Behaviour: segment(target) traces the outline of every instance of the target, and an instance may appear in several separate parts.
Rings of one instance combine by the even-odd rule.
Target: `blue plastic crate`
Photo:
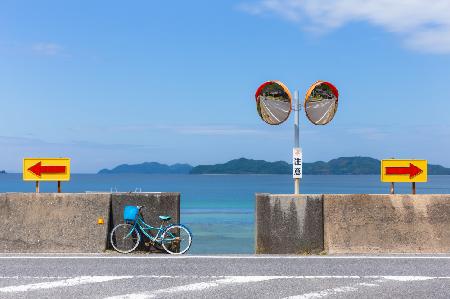
[[[125,206],[124,211],[124,220],[127,221],[134,221],[136,218],[139,210],[138,207],[134,206]]]

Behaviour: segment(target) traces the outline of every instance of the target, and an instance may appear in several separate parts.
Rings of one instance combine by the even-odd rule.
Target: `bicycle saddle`
[[[168,221],[172,218],[169,216],[159,216],[160,219],[164,221]]]

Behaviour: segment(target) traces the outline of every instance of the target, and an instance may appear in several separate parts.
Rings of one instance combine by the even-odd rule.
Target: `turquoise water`
[[[129,192],[134,190],[156,192],[181,192],[181,221],[189,226],[193,232],[194,238],[191,253],[252,253],[254,249],[254,202],[255,193],[293,193],[293,179],[288,175],[155,175],[133,174],[110,174],[106,175],[88,174],[73,174],[70,182],[62,184],[62,192],[108,191]],[[354,176],[306,176],[301,182],[301,193],[319,194],[324,193],[388,193],[390,184],[380,183],[378,175]],[[0,179],[0,192],[34,192],[34,182],[23,182],[20,174],[1,174]],[[429,183],[417,184],[417,193],[450,193],[450,176],[429,176]],[[41,192],[56,192],[56,183],[41,183]],[[396,184],[396,193],[410,193],[412,187],[408,184]]]

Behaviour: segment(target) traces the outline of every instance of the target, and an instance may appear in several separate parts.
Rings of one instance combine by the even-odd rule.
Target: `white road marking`
[[[72,278],[74,277],[68,276],[0,276],[0,279],[65,279]]]
[[[182,278],[197,279],[215,279],[212,281],[195,283],[147,292],[135,293],[109,297],[107,299],[149,298],[153,298],[159,295],[187,292],[200,291],[224,285],[232,285],[280,279],[303,279],[307,280],[322,279],[333,279],[354,280],[369,279],[373,282],[361,282],[353,285],[322,290],[321,291],[288,297],[290,299],[320,298],[340,293],[351,292],[357,291],[359,287],[378,287],[380,282],[392,281],[403,282],[409,282],[439,279],[450,280],[450,276],[392,276],[370,275],[365,276],[349,275],[326,275],[310,276],[306,275],[294,276],[215,276],[167,275],[137,275],[135,276],[83,276],[73,277],[51,276],[0,276],[0,279],[60,279],[58,280],[45,282],[11,286],[0,288],[0,293],[15,293],[46,289],[71,287],[86,284],[100,283],[117,280],[136,278],[167,279],[167,278],[176,279]]]
[[[26,292],[30,291],[46,289],[59,288],[70,287],[85,284],[97,283],[110,281],[115,280],[132,278],[132,276],[81,276],[73,278],[48,282],[28,284],[22,285],[17,285],[5,287],[0,288],[0,293],[9,293]]]
[[[3,279],[55,279],[60,280],[65,279],[69,279],[76,278],[73,276],[21,276],[15,275],[17,276],[0,276],[0,280]],[[185,277],[194,278],[208,278],[212,276],[182,276],[160,275],[137,275],[135,276],[125,276],[128,278],[155,278],[159,279],[172,278],[187,278]],[[123,277],[121,276],[100,276],[96,275],[98,276],[89,276],[92,277]],[[226,277],[224,276],[219,276],[222,277]]]
[[[331,289],[327,289],[317,292],[306,293],[301,295],[291,296],[284,299],[301,299],[318,298],[327,297],[325,296],[334,295],[340,293],[341,293],[351,292],[359,290],[357,288],[348,286],[343,286],[345,287],[339,287]]]
[[[405,282],[412,281],[420,281],[436,279],[441,279],[444,277],[438,277],[420,276],[383,276],[384,279],[389,280]]]
[[[378,284],[370,283],[366,283],[362,282],[364,283],[359,283],[358,285],[362,286],[375,287],[380,285]]]
[[[328,115],[328,113],[332,110],[330,109],[334,106],[330,106],[320,119],[316,122],[319,123],[320,123],[320,122],[324,117]]]
[[[296,256],[274,255],[242,255],[244,256],[236,255],[184,255],[180,256],[166,255],[127,256],[119,255],[60,255],[44,256],[36,255],[32,256],[26,255],[20,255],[10,256],[6,255],[4,256],[0,256],[0,258],[5,260],[10,259],[167,259],[241,259],[358,259],[362,260],[367,259],[431,259],[435,260],[444,259],[450,259],[450,256],[446,255],[442,256],[425,256],[421,255],[417,256],[394,255],[384,256]]]
[[[216,287],[223,285],[230,285],[264,281],[283,278],[283,276],[229,276],[229,277],[209,282],[204,282],[196,283],[158,290],[147,292],[126,294],[117,296],[109,297],[104,299],[136,299],[153,298],[159,295],[168,294],[183,293],[195,291],[200,291]]]
[[[241,279],[245,280],[252,279],[251,277],[263,278],[266,277],[272,279],[381,279],[399,281],[405,282],[410,281],[419,281],[437,279],[445,279],[450,280],[450,276],[389,276],[369,275],[365,276],[349,275],[310,275],[266,276],[238,276],[216,275],[136,275],[132,276],[80,276],[83,277],[92,277],[99,278],[117,277],[117,279],[136,278],[149,278],[162,279],[171,278],[175,279],[182,278],[205,279]],[[3,279],[72,279],[77,277],[69,276],[0,276],[0,280]]]
[[[159,295],[181,293],[206,290],[224,285],[245,284],[245,283],[258,282],[279,279],[376,279],[373,283],[365,282],[361,282],[354,285],[335,288],[288,297],[290,299],[297,299],[320,298],[340,293],[351,292],[358,291],[358,287],[379,287],[379,283],[389,280],[400,281],[398,282],[419,281],[437,279],[450,279],[450,277],[416,276],[335,276],[329,275],[331,276],[225,276],[221,279],[215,280],[208,282],[201,282],[169,288],[146,292],[134,293],[127,294],[104,298],[107,299],[129,299],[136,298],[140,299],[149,298],[154,298]],[[196,277],[199,278],[216,278],[222,276],[205,276],[203,277]],[[179,278],[179,276],[174,276],[171,278]],[[185,278],[190,276],[184,276]]]
[[[359,291],[358,287],[378,287],[381,285],[374,283],[367,283],[363,282],[350,286],[338,287],[330,289],[326,289],[321,291],[302,294],[303,295],[297,295],[284,298],[285,299],[301,299],[320,298],[341,293],[345,293]],[[377,282],[382,282],[385,280],[381,279],[376,281]]]
[[[285,110],[283,109],[284,107],[282,106],[288,106],[289,108],[289,103],[283,102],[284,103],[279,103],[271,102],[271,105],[280,110],[286,113],[290,111],[289,110]]]
[[[129,278],[141,278],[164,279],[168,278],[173,279],[185,278],[198,279],[211,279],[228,278],[226,279],[234,278],[238,279],[242,277],[244,279],[249,276],[238,276],[216,275],[136,275]],[[302,275],[300,276],[270,276],[276,278],[280,278],[307,279],[359,279],[364,277],[358,276],[327,275],[311,276],[306,276]],[[0,276],[0,280],[3,279],[60,279],[66,279],[75,278],[72,276]],[[374,278],[374,276],[370,276],[370,278]],[[268,277],[268,276],[260,276],[263,277]],[[96,277],[101,277],[100,275]],[[450,277],[447,278],[450,279]]]
[[[263,100],[263,104],[265,108],[265,109],[272,117],[278,121],[280,121],[270,110],[268,107],[268,106]]]
[[[330,289],[326,289],[321,291],[308,293],[300,295],[292,296],[283,299],[301,299],[320,298],[341,293],[345,293],[359,291],[358,287],[379,287],[380,285],[376,283],[361,282],[357,284],[350,286],[339,287]],[[378,279],[374,282],[382,283],[390,280],[393,281],[403,282],[420,281],[430,280],[437,279],[450,279],[450,277],[443,277],[421,276],[364,276],[361,278],[368,279],[374,278]]]

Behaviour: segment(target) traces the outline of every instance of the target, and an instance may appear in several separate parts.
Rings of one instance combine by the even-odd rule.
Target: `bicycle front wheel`
[[[127,223],[125,224],[120,224],[114,227],[110,235],[110,240],[111,244],[115,250],[121,253],[129,253],[136,249],[139,244],[140,240],[140,235],[137,229],[133,229],[133,225]]]
[[[167,227],[165,231],[163,232],[162,237],[162,245],[166,252],[170,254],[182,254],[186,252],[190,248],[192,241],[192,236],[189,230],[185,226],[181,225],[172,225]]]

